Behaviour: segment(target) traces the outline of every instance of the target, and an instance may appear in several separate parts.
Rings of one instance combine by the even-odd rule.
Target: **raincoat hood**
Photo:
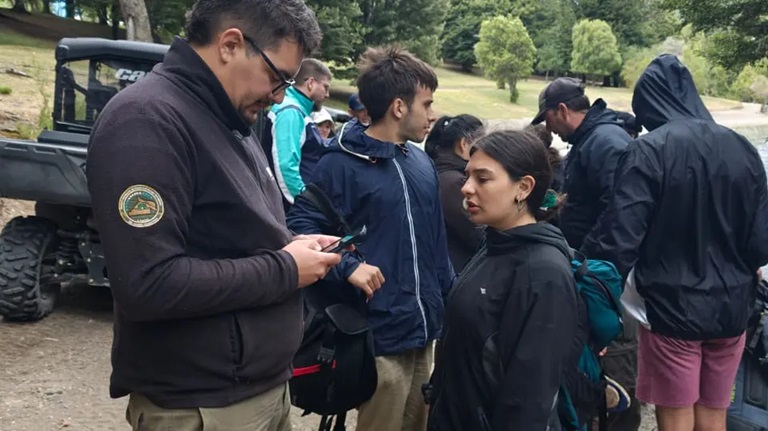
[[[714,121],[699,95],[692,77],[689,71],[676,56],[664,54],[653,60],[640,77],[635,87],[632,104],[633,109],[638,121],[650,132],[674,120],[695,119],[710,121]]]

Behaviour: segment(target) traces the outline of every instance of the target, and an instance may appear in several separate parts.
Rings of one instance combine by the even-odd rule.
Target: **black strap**
[[[333,431],[345,431],[346,427],[345,428],[346,412],[342,412],[342,413],[336,415],[336,422]]]
[[[319,431],[345,431],[346,429],[345,423],[346,419],[346,412],[342,412],[334,416],[336,417],[335,426],[333,423],[334,415],[325,415],[321,416],[321,420],[319,428]]]
[[[298,196],[308,200],[320,211],[335,230],[342,229],[344,234],[350,233],[352,230],[343,217],[334,207],[330,199],[317,185],[311,183],[305,185],[305,190]]]

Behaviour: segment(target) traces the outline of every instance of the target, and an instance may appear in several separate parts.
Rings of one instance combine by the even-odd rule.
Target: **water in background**
[[[768,125],[764,126],[752,127],[737,127],[732,129],[743,135],[748,139],[756,146],[766,168],[768,171]]]

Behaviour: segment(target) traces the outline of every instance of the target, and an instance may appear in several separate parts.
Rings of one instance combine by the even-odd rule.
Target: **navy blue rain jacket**
[[[577,249],[581,247],[585,237],[592,231],[612,195],[615,168],[619,158],[632,138],[623,128],[616,112],[607,108],[605,102],[599,98],[592,106],[581,124],[567,140],[573,146],[567,155],[563,170],[564,174],[563,191],[567,196],[558,224],[570,246]]]
[[[455,277],[448,253],[444,220],[440,202],[438,174],[430,157],[412,144],[398,145],[373,139],[365,134],[365,128],[353,119],[331,142],[328,151],[321,158],[316,168],[315,184],[326,193],[338,211],[353,228],[365,225],[368,231],[363,243],[357,247],[369,264],[380,268],[386,280],[367,305],[367,317],[373,331],[375,355],[379,356],[400,354],[416,348],[422,348],[440,335],[444,311],[444,302]],[[287,215],[289,228],[297,234],[327,233],[327,222],[323,215],[305,199],[297,199]],[[357,289],[345,281],[361,263],[354,253],[345,253],[341,262],[324,278],[326,283],[340,284],[339,289]]]
[[[699,96],[689,71],[673,56],[665,55],[654,60],[638,80],[633,99],[633,108],[639,122],[651,132],[631,143],[619,162],[616,175],[615,194],[596,230],[598,234],[586,241],[582,249],[589,257],[612,260],[624,276],[634,266],[637,290],[644,300],[652,332],[679,339],[702,340],[739,336],[744,331],[756,293],[758,268],[768,262],[768,188],[765,170],[755,147],[741,135],[714,122]]]

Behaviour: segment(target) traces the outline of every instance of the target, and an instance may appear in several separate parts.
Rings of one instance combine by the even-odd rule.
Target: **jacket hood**
[[[250,125],[236,109],[220,82],[213,72],[197,53],[184,40],[177,36],[170,47],[165,56],[164,61],[156,66],[152,71],[169,80],[189,93],[209,109],[216,118],[232,131],[237,131],[243,136],[250,136]]]
[[[654,130],[673,120],[696,119],[714,121],[699,95],[689,70],[673,55],[662,55],[653,60],[640,77],[635,87],[632,104],[633,109],[638,121],[649,131]]]
[[[440,173],[450,171],[457,171],[464,174],[468,162],[460,157],[455,153],[453,148],[448,149],[442,149],[438,150],[438,156],[434,161],[436,169]]]
[[[583,121],[570,137],[568,137],[568,142],[572,145],[577,146],[583,142],[598,125],[609,124],[613,124],[623,128],[624,121],[620,120],[616,112],[607,108],[606,102],[602,99],[598,99],[593,103]]]
[[[354,118],[343,125],[337,136],[333,138],[329,145],[328,151],[342,151],[370,161],[375,161],[375,159],[390,159],[395,157],[398,148],[402,151],[407,153],[408,150],[407,145],[399,145],[389,142],[380,141],[365,134],[367,128]]]
[[[515,228],[505,231],[500,231],[490,228],[486,229],[486,243],[489,255],[498,255],[507,253],[522,245],[533,243],[540,243],[552,245],[562,252],[570,261],[571,257],[571,250],[562,233],[558,228],[548,223],[540,222]]]

